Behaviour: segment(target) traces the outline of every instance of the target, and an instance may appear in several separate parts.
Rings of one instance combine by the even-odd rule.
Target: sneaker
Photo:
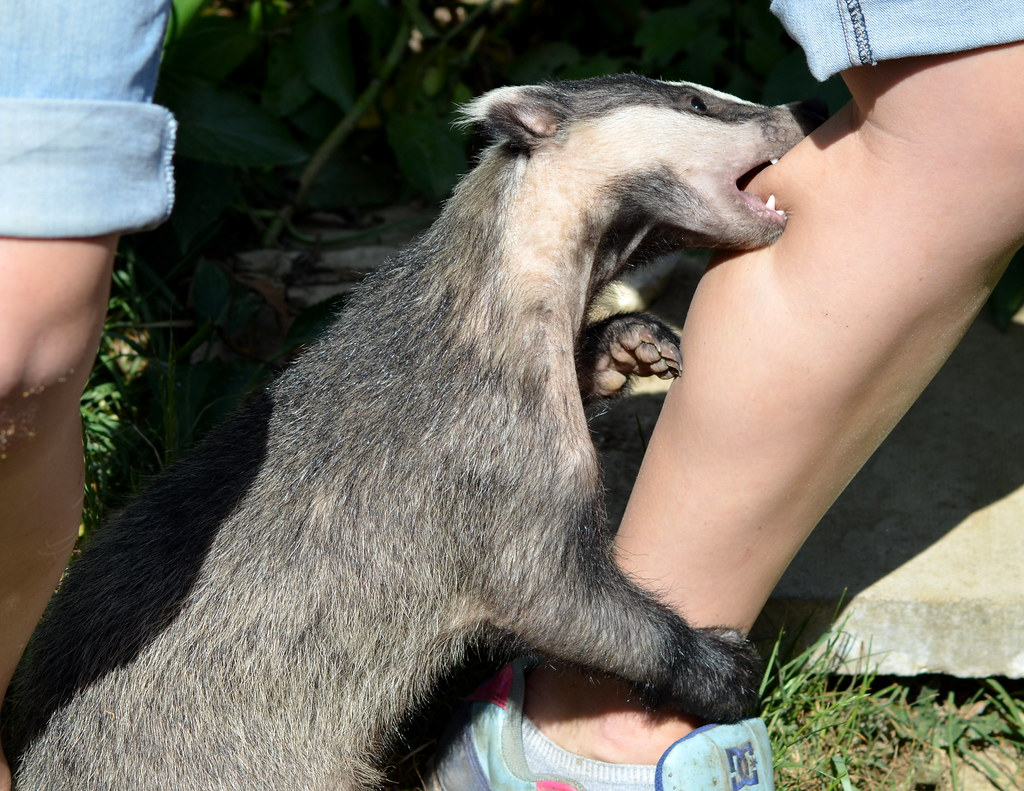
[[[505,667],[468,697],[449,726],[436,755],[426,785],[427,791],[587,791],[582,784],[568,777],[533,773],[527,765],[522,738],[522,709],[527,661],[519,660]],[[672,744],[656,765],[655,791],[774,791],[771,752],[765,724],[759,719],[749,719],[730,725],[705,725]]]
[[[754,791],[774,791],[772,755],[766,727],[760,718],[752,718],[728,725],[709,724],[691,732],[676,742],[663,754],[657,766],[655,791],[740,791],[745,788]]]

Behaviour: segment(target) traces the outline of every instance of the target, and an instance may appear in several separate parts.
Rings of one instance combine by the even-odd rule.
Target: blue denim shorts
[[[1024,40],[1024,1],[1013,0],[772,0],[771,9],[792,37],[804,49],[811,73],[821,81],[844,69],[902,57],[950,53]]]
[[[154,226],[169,216],[173,198],[172,158],[175,123],[169,111],[151,103],[168,14],[169,0],[93,0],[83,3],[60,0],[0,1],[0,236],[31,238],[69,238],[138,230]]]

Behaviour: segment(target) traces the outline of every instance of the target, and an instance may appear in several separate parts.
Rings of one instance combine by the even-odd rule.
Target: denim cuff
[[[157,105],[137,102],[17,98],[0,98],[0,236],[31,238],[67,238],[131,232],[151,228],[170,216],[174,192],[172,160],[176,123],[170,111]]]
[[[822,81],[844,69],[904,57],[953,53],[1024,40],[1024,4],[1019,0],[990,0],[982,3],[975,0],[772,0],[771,9],[795,41],[804,49],[810,70],[814,77]]]

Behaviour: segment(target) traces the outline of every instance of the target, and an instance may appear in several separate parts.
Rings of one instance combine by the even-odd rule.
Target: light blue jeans
[[[772,0],[771,9],[795,41],[804,49],[811,73],[821,81],[844,69],[909,56],[950,53],[1024,40],[1024,0]]]
[[[0,0],[0,236],[47,238],[90,236],[150,228],[168,217],[173,201],[172,157],[175,121],[168,111],[151,103],[170,0]],[[899,57],[958,51],[1024,39],[1024,0],[772,0],[771,7],[793,37],[805,50],[811,72],[820,80],[848,67]]]
[[[170,0],[0,0],[0,236],[31,238],[68,238],[138,230],[157,225],[169,215],[173,199],[172,157],[175,123],[170,111],[151,104]]]

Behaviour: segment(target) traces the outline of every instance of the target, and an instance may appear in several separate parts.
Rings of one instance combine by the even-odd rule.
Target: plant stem
[[[405,20],[395,38],[380,71],[361,94],[352,108],[323,141],[307,164],[300,177],[299,188],[293,201],[282,208],[264,236],[264,246],[273,247],[296,210],[305,200],[311,188],[331,157],[352,132],[358,122],[375,101],[399,63],[408,41],[411,29],[409,23]]]
[[[336,236],[326,237],[303,232],[294,226],[289,219],[285,221],[285,229],[290,237],[303,244],[316,246],[320,248],[328,248],[354,244],[377,237],[386,232],[415,226],[426,227],[436,218],[436,213],[424,213],[416,216],[384,223],[362,230]]]

